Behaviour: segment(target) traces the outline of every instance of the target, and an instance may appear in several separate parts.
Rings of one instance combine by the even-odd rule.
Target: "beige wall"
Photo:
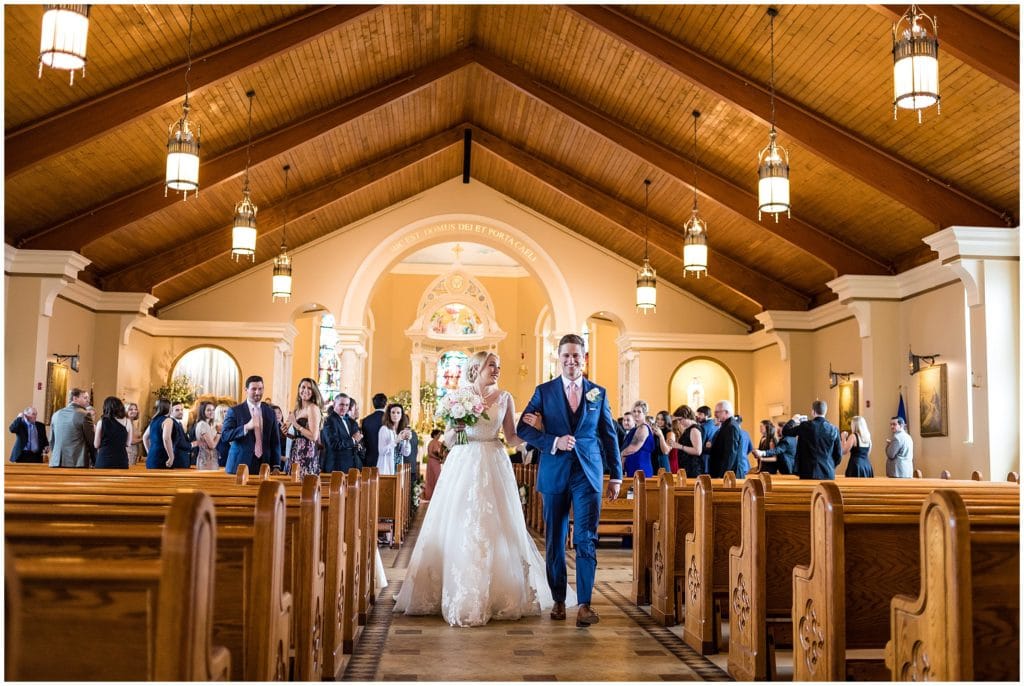
[[[318,379],[318,369],[319,331],[317,327],[320,320],[317,312],[296,318],[293,324],[298,332],[293,343],[293,360],[291,382],[288,389],[297,389],[300,379],[306,377]]]
[[[618,394],[614,392],[618,385],[618,347],[615,341],[623,333],[615,323],[604,319],[592,317],[587,321],[590,329],[590,348],[588,352],[590,369],[590,380],[609,389],[608,398],[613,416],[620,416],[620,412]]]
[[[663,409],[672,412],[675,408],[670,406],[670,399],[669,395],[673,374],[680,365],[695,358],[709,358],[716,361],[726,368],[736,380],[737,396],[735,405],[737,413],[743,415],[745,420],[753,414],[753,370],[751,352],[714,350],[645,350],[640,353],[641,357],[640,372],[640,399],[645,400],[648,404],[652,414]],[[711,406],[722,398],[709,398]]]

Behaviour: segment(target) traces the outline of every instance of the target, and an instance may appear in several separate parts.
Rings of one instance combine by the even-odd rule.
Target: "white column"
[[[341,366],[340,385],[341,391],[352,397],[356,398],[362,411],[367,409],[368,405],[367,389],[365,387],[365,371],[367,331],[364,327],[345,327],[337,326],[338,337],[336,345],[336,350]]]
[[[977,429],[988,438],[988,470],[984,476],[992,480],[1003,480],[1008,471],[1020,471],[1020,319],[1019,228],[1003,229],[980,227],[951,227],[926,237],[924,241],[938,253],[941,262],[958,276],[965,287],[969,309],[971,364],[976,381],[974,391],[974,414]]]
[[[419,353],[412,353],[411,358],[411,409],[410,416],[411,422],[414,427],[418,424],[420,417],[420,389],[423,359],[423,355]]]

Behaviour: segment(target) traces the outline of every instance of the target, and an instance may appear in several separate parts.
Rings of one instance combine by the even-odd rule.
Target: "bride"
[[[480,626],[492,619],[513,620],[551,608],[554,602],[546,580],[545,561],[527,531],[511,463],[497,434],[500,429],[511,446],[524,443],[515,433],[513,398],[497,387],[500,370],[499,358],[493,353],[477,352],[467,363],[464,376],[483,400],[489,420],[481,418],[475,425],[466,429],[470,443],[452,447],[437,482],[403,585],[396,597],[395,611],[411,615],[441,614],[451,626]],[[447,431],[444,442],[452,444],[453,431]],[[576,604],[571,587],[567,605]]]

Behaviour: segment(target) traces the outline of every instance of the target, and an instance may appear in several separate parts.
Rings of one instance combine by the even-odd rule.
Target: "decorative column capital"
[[[83,270],[92,261],[74,251],[18,249],[10,245],[5,245],[5,273],[14,276],[46,276],[66,278],[70,281],[77,280],[79,272]]]

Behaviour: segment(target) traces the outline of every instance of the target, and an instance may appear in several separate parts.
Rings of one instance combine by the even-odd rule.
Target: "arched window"
[[[435,310],[430,319],[430,334],[437,337],[453,338],[477,336],[483,333],[483,322],[479,315],[471,308],[461,303],[454,302],[445,305]]]
[[[220,397],[238,398],[240,394],[240,370],[234,359],[222,349],[211,347],[198,347],[187,352],[179,358],[170,378],[185,376],[191,381],[198,395],[212,395]]]
[[[317,384],[325,401],[332,400],[340,391],[340,364],[336,352],[337,334],[335,328],[335,321],[333,315],[325,312],[321,317],[319,331],[318,369]]]
[[[719,400],[728,400],[736,407],[737,397],[736,381],[728,368],[718,361],[707,357],[695,357],[678,366],[671,378],[669,386],[669,411],[685,403],[695,410],[702,405],[714,406]]]

